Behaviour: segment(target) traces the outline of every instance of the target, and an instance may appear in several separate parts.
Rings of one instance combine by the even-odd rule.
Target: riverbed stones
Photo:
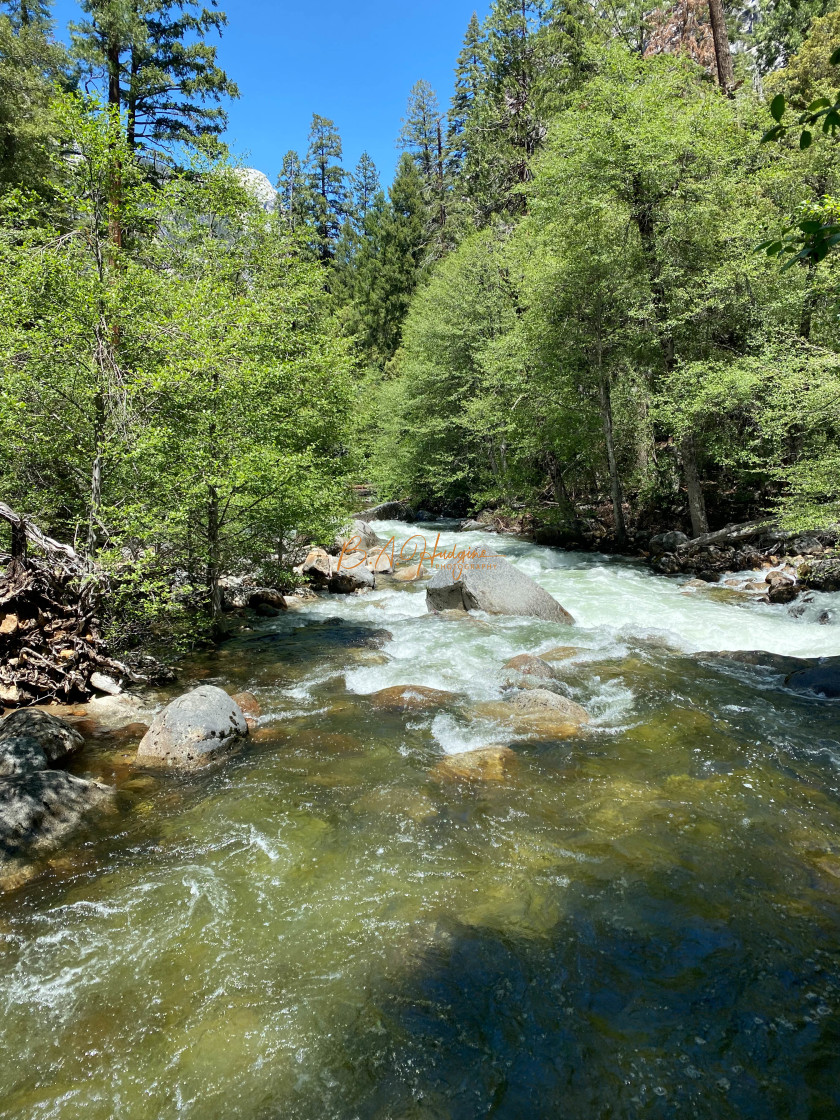
[[[262,710],[258,700],[252,692],[244,691],[232,695],[232,700],[239,706],[245,718],[249,731],[256,727],[258,721],[262,714]]]
[[[466,781],[503,782],[508,778],[516,761],[515,751],[504,745],[491,745],[480,749],[446,756],[435,767],[434,776],[439,779],[450,779]]]
[[[373,707],[381,711],[392,712],[421,712],[447,706],[457,699],[456,693],[423,686],[405,685],[386,688],[370,695],[369,699]]]
[[[568,660],[578,655],[580,651],[577,647],[569,646],[554,647],[547,651],[538,653],[539,658],[546,662],[558,662]]]
[[[335,550],[340,553],[347,545],[352,545],[354,550],[368,550],[374,548],[378,543],[378,538],[375,532],[367,522],[359,519],[354,519],[348,528],[336,538]]]
[[[332,566],[329,554],[323,548],[315,548],[309,552],[300,569],[302,575],[308,577],[314,586],[326,586],[332,573]]]
[[[365,553],[348,553],[339,558],[339,566],[334,569],[327,584],[329,591],[335,594],[349,594],[371,590],[375,589],[375,574],[367,567],[367,557]]]
[[[238,704],[222,689],[211,685],[203,685],[173,701],[157,715],[138,749],[137,762],[142,764],[174,766],[192,768],[212,760],[234,748],[248,733],[248,726],[244,715]]]
[[[480,548],[474,554],[451,559],[435,573],[426,590],[428,610],[441,611],[460,608],[470,611],[480,610],[492,614],[531,617],[567,625],[573,624],[573,618],[553,597],[523,572],[504,558]]]
[[[555,670],[543,658],[528,654],[522,654],[514,657],[505,663],[505,668],[514,674],[521,675],[534,679],[545,680],[555,680]]]
[[[417,564],[407,565],[396,570],[393,577],[397,582],[414,582],[427,577],[430,573],[423,567],[422,562],[418,562]]]
[[[533,688],[514,693],[501,701],[490,702],[479,705],[476,710],[478,716],[491,719],[509,726],[514,734],[540,738],[566,738],[576,733],[581,726],[589,722],[589,716],[584,708],[562,695],[543,688]]]

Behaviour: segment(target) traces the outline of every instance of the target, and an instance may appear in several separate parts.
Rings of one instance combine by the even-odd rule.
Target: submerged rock
[[[435,573],[427,589],[427,604],[430,610],[440,611],[452,609],[480,610],[492,614],[532,617],[568,625],[574,622],[572,616],[545,590],[503,557],[480,550],[473,556],[452,559]]]
[[[547,680],[556,680],[555,670],[543,658],[528,654],[522,654],[512,658],[505,664],[505,668],[519,674],[538,679]]]
[[[370,703],[379,710],[393,712],[413,712],[424,711],[448,705],[458,698],[455,693],[422,686],[392,686],[369,695]]]
[[[490,702],[479,705],[475,710],[478,716],[508,725],[513,734],[541,738],[565,738],[576,733],[581,726],[589,722],[589,715],[582,707],[564,696],[543,688],[533,688],[516,693],[502,701]]]
[[[245,691],[234,694],[231,698],[239,707],[244,715],[249,729],[253,729],[256,725],[259,718],[262,714],[262,709],[256,697],[250,692]]]
[[[249,733],[246,719],[238,704],[222,689],[209,685],[203,685],[173,701],[156,717],[140,744],[137,756],[137,763],[193,767],[213,759],[235,747]]]
[[[516,760],[516,753],[505,745],[493,745],[481,749],[447,756],[438,763],[434,770],[434,776],[445,779],[490,781],[499,782],[504,781],[509,775]]]
[[[786,682],[789,687],[799,692],[808,692],[827,699],[835,699],[840,698],[840,658],[827,659],[824,663],[801,669],[788,676]]]

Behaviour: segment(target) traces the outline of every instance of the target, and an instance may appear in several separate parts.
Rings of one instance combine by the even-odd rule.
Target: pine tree
[[[381,190],[381,185],[378,171],[374,162],[366,150],[362,155],[354,171],[350,177],[352,219],[357,229],[361,231],[376,196]]]
[[[344,296],[352,302],[348,314],[350,330],[359,337],[370,358],[382,366],[393,356],[400,342],[403,321],[417,284],[427,240],[426,227],[426,208],[423,196],[423,180],[413,158],[406,152],[401,158],[387,201],[381,191],[375,198],[366,218],[362,237],[355,252],[351,267],[345,274]]]
[[[465,35],[464,44],[457,60],[455,72],[455,88],[448,115],[447,140],[447,168],[451,175],[460,170],[464,160],[467,141],[467,130],[473,108],[483,86],[485,71],[484,53],[485,37],[476,13],[473,13]]]
[[[52,0],[5,0],[3,6],[7,9],[9,18],[15,31],[19,32],[23,29],[36,27],[47,33],[52,27]]]
[[[303,163],[297,151],[290,150],[285,154],[276,185],[278,196],[279,213],[283,221],[292,232],[305,224],[309,210],[309,197]]]
[[[216,10],[216,0],[211,0],[211,8],[200,7],[198,0],[81,0],[87,20],[71,26],[74,53],[89,73],[106,78],[108,103],[125,111],[127,120],[127,136],[130,146],[153,147],[174,142],[189,142],[203,136],[217,136],[226,128],[227,116],[220,104],[224,97],[238,98],[238,88],[216,64],[216,48],[206,42],[206,36],[213,31],[220,33],[226,22],[225,13]]]
[[[309,190],[311,219],[315,234],[315,248],[321,260],[330,260],[334,255],[335,247],[348,206],[345,184],[346,174],[341,163],[343,152],[341,138],[334,121],[315,114],[312,119],[306,163],[306,182]]]
[[[47,183],[51,151],[57,148],[57,124],[53,112],[57,85],[67,84],[67,58],[64,48],[53,41],[51,35],[50,6],[46,3],[8,3],[9,15],[0,15],[0,188],[20,186],[42,194],[50,192]]]
[[[440,127],[441,115],[436,93],[428,83],[421,80],[413,86],[409,96],[407,110],[397,142],[399,148],[410,153],[415,161],[428,191],[434,190],[442,154]]]

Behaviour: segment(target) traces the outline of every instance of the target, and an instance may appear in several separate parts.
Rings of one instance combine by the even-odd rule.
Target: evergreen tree
[[[417,284],[427,240],[422,178],[414,161],[408,153],[403,153],[387,201],[380,191],[366,217],[361,237],[352,251],[352,265],[347,269],[347,241],[343,242],[344,265],[342,294],[349,302],[347,317],[350,331],[358,337],[368,357],[383,366],[394,354],[399,344],[403,321]]]
[[[47,190],[51,142],[55,142],[57,131],[54,109],[56,85],[66,83],[66,54],[63,47],[53,42],[50,36],[49,6],[45,4],[26,5],[10,4],[10,16],[0,15],[0,189],[17,186],[42,193]]]
[[[276,184],[279,212],[282,220],[290,230],[295,231],[306,222],[309,211],[308,190],[303,163],[297,151],[289,149],[284,156],[280,173]]]
[[[468,137],[467,131],[475,103],[483,87],[484,77],[484,53],[485,37],[477,15],[473,12],[465,37],[463,46],[456,63],[454,92],[448,115],[447,138],[447,161],[450,174],[457,173],[463,165]]]
[[[351,208],[352,218],[357,230],[362,231],[368,214],[375,198],[381,192],[381,185],[378,171],[374,162],[370,156],[365,150],[362,154],[354,172],[350,175],[351,201]]]
[[[199,0],[82,0],[82,8],[88,19],[71,27],[74,53],[90,73],[106,78],[108,103],[126,112],[128,146],[152,147],[173,142],[189,142],[203,136],[217,136],[226,128],[227,116],[220,104],[224,97],[238,98],[238,89],[216,62],[216,48],[205,41],[212,31],[220,33],[226,22],[225,13],[216,10],[216,0],[211,0],[211,8],[200,7]]]
[[[13,27],[18,32],[25,28],[39,27],[44,33],[52,29],[52,0],[5,0],[2,6],[6,8]]]
[[[760,74],[765,74],[786,64],[793,54],[799,50],[806,38],[813,21],[837,9],[837,0],[760,0],[759,4],[748,6],[742,17],[747,42]]]
[[[435,190],[442,175],[443,154],[441,132],[441,115],[436,93],[428,83],[421,80],[413,86],[409,96],[407,110],[397,142],[399,148],[410,153],[415,160],[429,195]]]
[[[334,256],[335,248],[348,207],[348,202],[345,184],[346,174],[341,163],[343,152],[341,138],[334,121],[314,114],[309,137],[309,145],[306,161],[306,183],[309,193],[310,216],[315,236],[315,248],[321,260],[330,260]]]

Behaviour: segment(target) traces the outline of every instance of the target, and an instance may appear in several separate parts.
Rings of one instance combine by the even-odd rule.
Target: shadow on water
[[[477,1117],[589,1120],[690,1117],[705,1120],[833,1120],[840,1114],[840,962],[837,955],[836,910],[817,920],[793,919],[786,933],[763,927],[758,906],[724,920],[641,882],[584,886],[565,899],[563,919],[543,938],[526,937],[448,920],[441,921],[411,967],[395,966],[370,989],[367,1006],[344,1036],[330,1041],[342,1060],[330,1063],[331,1085],[313,1085],[259,1114],[259,1120],[283,1116],[472,1120]],[[801,961],[801,944],[809,944],[809,957]]]

